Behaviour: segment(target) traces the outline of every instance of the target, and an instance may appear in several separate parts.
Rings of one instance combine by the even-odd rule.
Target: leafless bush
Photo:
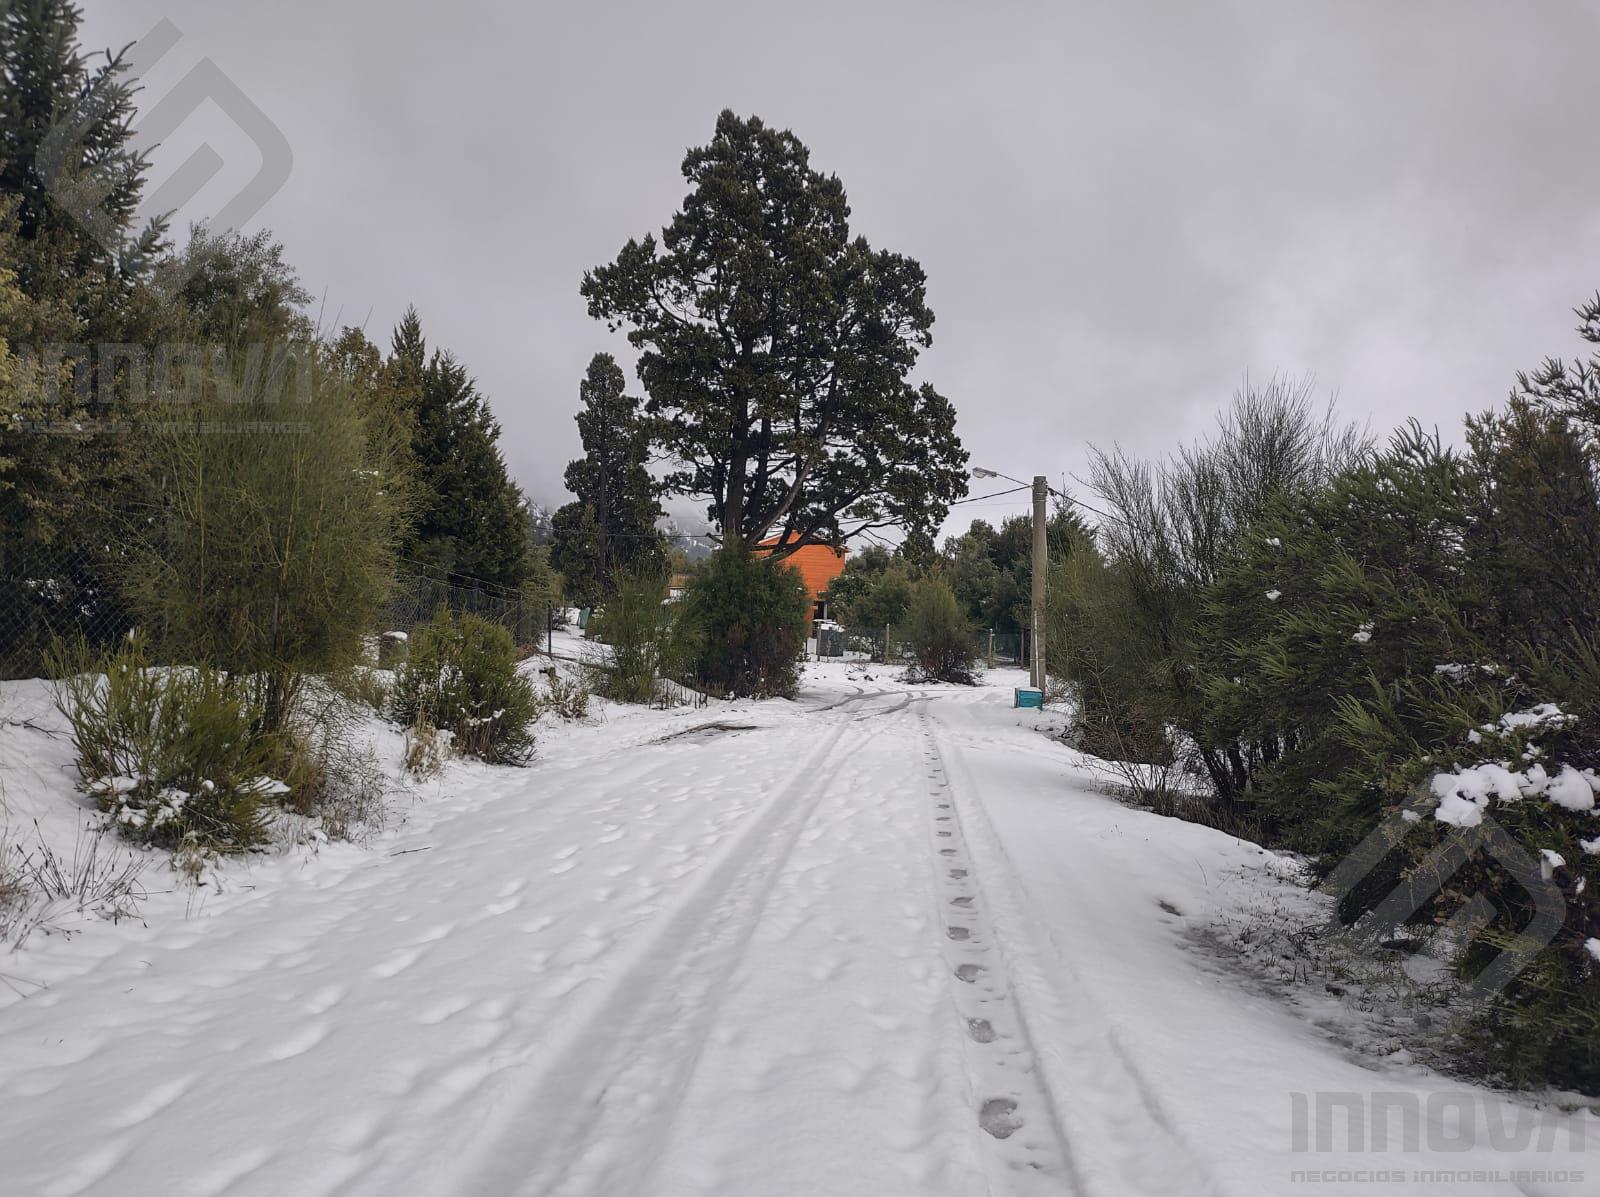
[[[10,939],[13,930],[30,904],[30,893],[18,865],[18,860],[8,839],[0,836],[0,939]]]
[[[323,830],[331,839],[362,841],[384,829],[388,815],[387,791],[381,765],[371,744],[358,746],[346,743],[340,746],[339,751],[329,753],[324,762],[326,780],[319,809]]]
[[[329,688],[345,699],[377,712],[383,711],[389,699],[390,684],[383,672],[364,665],[356,665],[344,671],[330,675],[328,681]]]
[[[450,752],[450,734],[435,727],[425,714],[419,714],[415,721],[405,734],[404,764],[407,772],[418,778],[427,778],[438,774]]]
[[[546,692],[541,699],[543,709],[555,713],[565,721],[580,721],[588,717],[591,688],[584,680],[566,681],[552,667],[545,671],[547,680]]]
[[[35,931],[59,930],[58,920],[69,915],[91,915],[115,922],[137,917],[138,907],[147,895],[139,879],[148,861],[132,852],[105,846],[110,832],[106,826],[87,825],[79,830],[70,861],[62,859],[50,846],[35,824],[35,842],[32,847],[0,841],[0,936],[17,948]]]
[[[332,839],[360,840],[383,829],[387,818],[387,789],[382,767],[369,739],[363,734],[370,712],[367,698],[349,693],[338,677],[321,684],[308,686],[291,721],[296,760],[291,773],[298,779],[294,812],[308,819],[320,818],[322,832]]]

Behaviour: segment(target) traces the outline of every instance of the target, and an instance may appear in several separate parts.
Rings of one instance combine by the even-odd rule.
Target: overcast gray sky
[[[1600,4],[1562,0],[1321,0],[1011,3],[493,3],[488,0],[83,0],[90,47],[133,41],[166,17],[185,37],[147,76],[147,100],[157,99],[208,57],[282,130],[295,155],[289,181],[247,228],[272,227],[333,323],[362,324],[381,345],[407,303],[419,306],[430,341],[455,350],[492,400],[513,474],[536,500],[562,501],[561,468],[576,451],[577,380],[594,351],[627,347],[587,317],[577,290],[582,272],[667,220],[684,194],[679,165],[686,147],[705,143],[723,106],[793,129],[849,191],[855,232],[924,263],[937,322],[921,374],[954,400],[974,463],[1015,475],[1079,473],[1089,443],[1160,452],[1203,431],[1244,374],[1313,373],[1346,413],[1383,431],[1413,415],[1454,435],[1462,414],[1499,401],[1519,368],[1578,351],[1570,308],[1600,285],[1600,158],[1594,146]],[[198,111],[156,155],[156,179],[208,142],[226,166],[182,217],[214,213],[254,175],[260,157],[219,109]],[[1023,510],[1019,497],[958,508],[951,524]]]

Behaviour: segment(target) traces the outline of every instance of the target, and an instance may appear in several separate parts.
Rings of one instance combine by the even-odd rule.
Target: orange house
[[[844,571],[846,550],[822,544],[808,544],[799,548],[783,559],[781,563],[798,571],[813,606],[813,620],[830,619],[827,596],[831,583]],[[758,544],[757,550],[769,553],[781,544],[779,537],[772,537]]]

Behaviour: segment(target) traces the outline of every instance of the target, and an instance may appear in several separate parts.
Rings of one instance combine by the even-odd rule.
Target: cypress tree
[[[554,518],[553,562],[567,579],[570,595],[582,604],[593,605],[611,590],[611,579],[619,569],[660,571],[666,561],[666,542],[655,526],[662,512],[658,500],[659,486],[649,473],[650,440],[640,417],[640,400],[626,394],[624,373],[610,354],[595,354],[579,387],[582,407],[576,417],[585,456],[568,464],[564,483],[577,500],[558,510]]]

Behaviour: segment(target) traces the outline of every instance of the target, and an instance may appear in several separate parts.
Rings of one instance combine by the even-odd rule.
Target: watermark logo
[[[1486,1147],[1498,1152],[1585,1153],[1592,1116],[1587,1110],[1525,1109],[1494,1097],[1463,1090],[1422,1093],[1411,1091],[1328,1091],[1291,1093],[1291,1150],[1297,1153],[1385,1153],[1389,1152],[1459,1154]]]
[[[15,371],[32,397],[25,409],[11,416],[11,426],[22,432],[70,437],[169,428],[205,432],[234,433],[247,430],[244,410],[292,415],[294,407],[312,404],[337,365],[321,362],[314,351],[287,341],[268,341],[233,346],[169,342],[149,346],[133,344],[23,343],[12,347]],[[279,419],[269,422],[275,430],[307,432],[304,421]],[[114,415],[94,399],[114,392],[119,398],[121,415]],[[143,408],[136,425],[126,417]]]
[[[1460,978],[1458,993],[1467,1002],[1480,1002],[1503,990],[1560,933],[1566,914],[1566,901],[1560,886],[1542,870],[1539,861],[1487,813],[1479,825],[1468,827],[1453,827],[1423,859],[1408,870],[1401,882],[1352,927],[1341,926],[1336,912],[1329,924],[1330,940],[1349,950],[1373,957],[1381,944],[1403,937],[1412,917],[1442,894],[1451,880],[1475,859],[1491,859],[1527,893],[1533,914],[1516,932],[1497,936],[1504,946],[1475,976]],[[1423,789],[1402,809],[1385,818],[1334,870],[1319,889],[1340,902],[1369,884],[1391,851],[1425,824],[1439,826],[1431,817],[1433,805]],[[1487,898],[1477,893],[1450,917],[1440,930],[1447,940],[1461,945],[1478,937],[1503,913]]]
[[[1591,1136],[1600,1128],[1592,1111],[1524,1108],[1490,1095],[1466,1091],[1291,1092],[1291,1151],[1309,1158],[1288,1173],[1291,1185],[1365,1187],[1404,1192],[1419,1186],[1466,1186],[1475,1193],[1490,1185],[1518,1187],[1584,1186]]]
[[[232,122],[260,159],[253,176],[206,221],[218,232],[236,231],[258,214],[285,184],[293,167],[293,152],[281,129],[207,56],[145,111],[132,130],[131,148],[147,153],[163,143],[208,105],[214,105]],[[116,253],[121,247],[126,214],[113,211],[111,201],[120,179],[95,169],[92,148],[84,144],[115,102],[111,86],[90,88],[53,127],[42,142],[35,162],[50,194],[106,251]],[[202,143],[153,188],[146,205],[154,213],[171,214],[192,202],[223,172],[228,160],[208,141]],[[151,71],[176,48],[184,35],[172,21],[164,19],[128,50],[125,81],[138,85],[145,84]]]

